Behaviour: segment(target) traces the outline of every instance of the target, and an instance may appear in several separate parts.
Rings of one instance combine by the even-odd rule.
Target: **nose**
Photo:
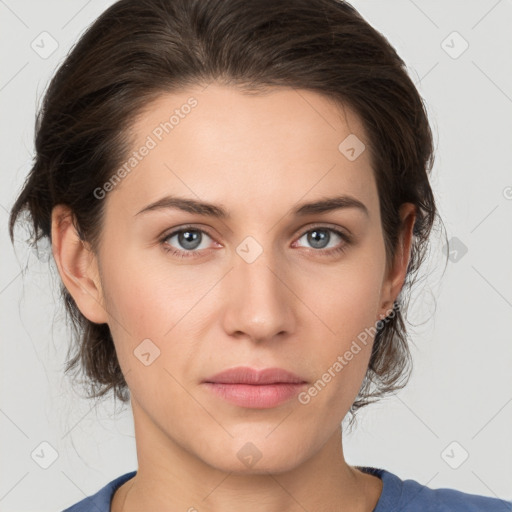
[[[246,338],[254,342],[261,343],[268,340],[274,340],[278,335],[282,338],[293,333],[296,325],[296,309],[298,300],[293,293],[293,284],[290,272],[286,269],[284,261],[280,262],[273,256],[271,250],[265,250],[252,261],[236,255],[233,268],[223,281],[224,290],[222,296],[227,298],[224,307],[224,329],[229,335],[241,338]]]

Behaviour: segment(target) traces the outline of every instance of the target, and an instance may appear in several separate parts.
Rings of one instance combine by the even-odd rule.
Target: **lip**
[[[260,370],[242,366],[225,370],[202,381],[203,386],[218,396],[236,405],[247,408],[271,408],[289,400],[298,394],[307,383],[304,379],[282,368],[266,368]]]
[[[307,382],[303,379],[295,374],[284,369],[275,367],[262,369],[260,370],[245,366],[240,366],[225,370],[206,379],[202,382],[230,384],[246,384],[259,385],[283,383],[298,384]]]

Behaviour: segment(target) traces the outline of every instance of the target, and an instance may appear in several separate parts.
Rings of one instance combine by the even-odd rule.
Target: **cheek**
[[[176,290],[168,288],[164,282],[155,278],[155,272],[140,260],[128,257],[125,253],[122,258],[104,258],[102,283],[107,312],[110,318],[109,325],[115,344],[118,358],[124,371],[128,371],[134,364],[134,351],[143,341],[148,339],[153,341],[157,347],[161,345],[162,332],[171,328],[174,322],[174,317],[171,305],[171,295],[176,294]]]
[[[139,338],[153,336],[158,339],[162,337],[164,333],[172,327],[182,310],[189,303],[188,296],[192,296],[193,289],[184,280],[179,272],[171,272],[167,269],[152,264],[146,260],[143,253],[131,255],[125,253],[121,258],[117,257],[107,258],[104,267],[104,292],[108,300],[108,311],[113,318],[114,326],[116,321],[128,330],[130,335]]]
[[[316,290],[313,294],[309,293],[308,300],[308,305],[312,311],[316,312],[333,336],[343,342],[358,335],[361,330],[374,324],[379,309],[382,272],[378,265],[365,265],[362,257],[360,261],[341,266],[337,269],[331,270],[323,276],[316,275],[316,279],[308,280],[310,289]]]
[[[202,325],[197,325],[197,318],[209,318],[210,311],[205,310],[211,302],[207,296],[218,280],[220,276],[205,275],[203,279],[192,266],[173,268],[159,264],[152,265],[140,257],[130,257],[126,253],[121,261],[119,258],[111,258],[104,264],[103,273],[105,277],[102,282],[110,320],[109,324],[116,348],[117,355],[123,371],[129,381],[131,369],[136,371],[131,374],[132,380],[136,373],[141,371],[141,364],[136,355],[146,347],[159,356],[155,361],[155,368],[162,364],[172,372],[186,364],[193,355],[196,328],[200,329]],[[166,353],[172,349],[172,354]]]
[[[309,320],[305,320],[304,329],[312,329],[310,337],[314,337],[314,327],[326,335],[316,335],[317,341],[310,351],[314,367],[318,369],[316,390],[322,398],[314,399],[319,407],[321,402],[327,410],[345,411],[351,405],[359,390],[369,362],[376,326],[382,277],[382,268],[377,264],[365,263],[363,257],[360,260],[321,277],[317,275],[315,293],[308,296],[308,305],[320,320],[313,316],[308,316]]]
[[[377,315],[380,308],[381,290],[385,269],[385,250],[382,235],[376,226],[372,226],[358,244],[351,247],[345,255],[336,264],[325,266],[318,266],[315,270],[311,267],[303,275],[307,276],[302,282],[302,296],[310,309],[317,314],[328,328],[326,332],[330,333],[341,341],[346,341],[358,335],[365,327],[369,327],[375,324]]]
[[[180,409],[194,404],[179,383],[183,381],[182,369],[187,367],[194,356],[194,345],[190,343],[189,334],[186,330],[187,320],[186,311],[198,301],[197,292],[174,276],[166,276],[162,271],[145,265],[141,262],[124,260],[122,264],[112,266],[105,283],[105,291],[109,299],[110,326],[119,362],[132,396],[151,411],[166,425]],[[168,404],[160,408],[159,404]]]

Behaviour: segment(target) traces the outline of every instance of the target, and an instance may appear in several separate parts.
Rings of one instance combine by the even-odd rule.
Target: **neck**
[[[121,486],[114,495],[111,506],[111,512],[133,512],[143,510],[155,510],[201,512],[229,512],[243,510],[247,512],[260,511],[263,505],[266,512],[302,512],[306,510],[330,511],[344,509],[356,512],[372,512],[382,491],[382,483],[379,478],[362,472],[348,465],[344,459],[340,427],[313,456],[283,471],[271,472],[264,469],[257,470],[258,464],[246,472],[227,471],[213,467],[167,436],[150,421],[132,398],[137,445],[138,467],[136,476]]]

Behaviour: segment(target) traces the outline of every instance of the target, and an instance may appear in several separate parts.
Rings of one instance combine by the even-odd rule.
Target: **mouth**
[[[306,380],[282,368],[268,368],[259,370],[248,367],[236,367],[221,372],[202,381],[203,386],[217,396],[240,407],[265,409],[275,407],[291,399],[299,393],[307,383]]]

